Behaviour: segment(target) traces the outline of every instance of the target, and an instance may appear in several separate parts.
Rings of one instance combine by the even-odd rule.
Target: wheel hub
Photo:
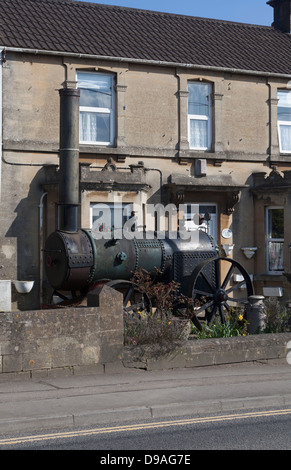
[[[215,297],[216,302],[221,303],[222,303],[228,300],[228,296],[226,292],[222,289],[220,289],[216,292]]]

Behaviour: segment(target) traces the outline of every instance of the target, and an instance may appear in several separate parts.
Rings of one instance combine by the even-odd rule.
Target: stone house
[[[34,286],[29,294],[19,294],[12,284],[12,307],[20,310],[37,308],[49,299],[51,292],[44,276],[42,251],[46,237],[58,227],[58,182],[60,115],[60,88],[80,89],[79,134],[80,190],[79,227],[100,229],[97,210],[100,204],[116,205],[125,220],[135,211],[138,227],[155,228],[156,221],[146,211],[148,204],[187,204],[184,216],[191,226],[191,204],[196,204],[204,217],[203,228],[213,236],[222,254],[237,259],[252,274],[256,293],[268,295],[272,293],[287,301],[291,295],[287,272],[291,271],[291,223],[289,215],[291,208],[291,37],[291,0],[270,0],[266,8],[274,8],[274,24],[267,27],[67,0],[0,0],[1,31],[0,36],[1,65],[0,70],[1,103],[0,276],[1,281],[34,280]],[[110,228],[113,222],[110,218],[105,225]]]

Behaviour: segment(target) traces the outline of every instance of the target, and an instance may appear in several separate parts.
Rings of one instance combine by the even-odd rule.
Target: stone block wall
[[[132,367],[141,368],[147,370],[158,370],[162,369],[203,367],[216,365],[242,363],[246,362],[267,361],[279,360],[286,361],[287,355],[287,345],[291,343],[291,333],[261,334],[250,335],[243,337],[216,338],[197,340],[189,340],[172,351],[167,351],[167,349],[160,346],[128,347],[124,348],[123,361],[125,367]]]
[[[0,313],[0,373],[23,372],[39,370],[47,370],[70,367],[86,366],[116,362],[121,359],[123,348],[123,321],[122,294],[106,286],[104,286],[90,294],[91,302],[90,306],[84,307],[57,308],[46,310],[23,311]]]

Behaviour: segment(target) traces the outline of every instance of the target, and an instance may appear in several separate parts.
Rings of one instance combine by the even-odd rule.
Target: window
[[[102,232],[110,232],[114,230],[119,230],[124,228],[124,224],[131,218],[132,214],[132,204],[112,203],[93,203],[90,205],[91,227],[93,231]]]
[[[78,87],[80,90],[80,143],[100,145],[113,145],[115,137],[115,104],[114,81],[113,75],[90,72],[77,72]]]
[[[267,238],[267,271],[270,273],[281,273],[284,269],[284,209],[277,207],[267,207],[266,219],[267,227],[266,226]]]
[[[190,147],[191,149],[208,150],[211,148],[212,140],[212,111],[211,100],[212,88],[211,84],[191,82],[192,83],[188,83],[188,128]]]
[[[291,153],[291,91],[287,91],[279,90],[278,93],[278,122],[279,144],[281,153]]]
[[[185,225],[187,230],[193,230],[197,229],[197,227],[193,220],[195,215],[196,214],[192,212],[193,208],[199,210],[200,222],[198,229],[206,232],[216,241],[218,236],[217,221],[217,208],[216,204],[203,204],[187,204],[187,208],[186,223]]]

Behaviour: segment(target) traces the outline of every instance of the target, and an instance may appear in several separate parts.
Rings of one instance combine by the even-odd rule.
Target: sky
[[[120,6],[173,13],[200,17],[204,17],[251,24],[270,26],[273,20],[273,8],[266,4],[266,0],[98,0],[81,0],[86,2]]]

